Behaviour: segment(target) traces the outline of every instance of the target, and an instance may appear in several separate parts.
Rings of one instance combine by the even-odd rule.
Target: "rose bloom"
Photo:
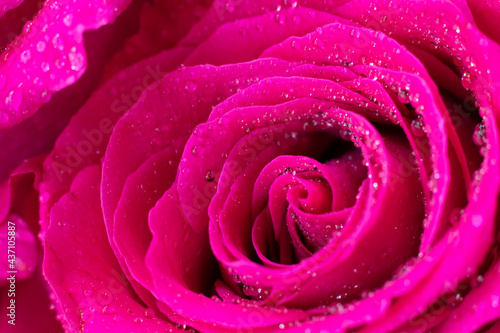
[[[500,54],[500,2],[481,0],[384,1],[380,0],[177,0],[127,1],[5,0],[0,7],[0,160],[1,298],[1,332],[357,332],[500,332],[499,188]],[[15,270],[15,296],[7,296],[12,287],[9,271]],[[15,299],[15,326],[11,321],[10,299]],[[15,258],[8,262],[8,246],[15,251]]]

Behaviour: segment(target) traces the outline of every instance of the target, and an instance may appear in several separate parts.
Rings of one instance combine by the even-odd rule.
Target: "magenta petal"
[[[103,5],[93,2],[89,7],[88,2],[54,1],[47,1],[34,19],[26,25],[22,34],[17,37],[14,43],[10,45],[2,55],[2,63],[0,63],[0,128],[10,127],[20,122],[33,114],[56,92],[73,83],[81,77],[85,71],[87,63],[83,42],[83,31],[96,29],[113,21],[129,4],[131,0],[116,0],[112,9],[109,4]],[[69,6],[63,6],[67,2]]]
[[[312,31],[318,27],[332,22],[342,20],[324,12],[320,12],[309,9],[299,7],[297,8],[285,9],[278,13],[272,12],[259,16],[241,19],[221,26],[187,58],[185,64],[188,65],[206,63],[218,65],[248,61],[252,60],[258,57],[262,51],[268,47],[280,42],[291,36],[303,35]]]
[[[148,285],[150,280],[146,270],[140,265],[126,265],[138,261],[143,261],[150,237],[148,230],[144,228],[138,240],[133,241],[138,245],[133,250],[129,250],[129,242],[139,235],[129,232],[131,224],[136,225],[142,216],[144,226],[147,212],[164,190],[166,190],[173,179],[183,147],[194,126],[207,118],[212,106],[220,95],[227,94],[231,87],[225,82],[213,92],[213,79],[223,80],[225,76],[217,77],[220,72],[212,67],[203,66],[174,72],[166,76],[161,83],[157,83],[140,96],[139,100],[118,122],[112,133],[103,163],[103,172],[102,193],[103,209],[107,230],[118,258],[126,274],[131,276],[141,284]],[[164,177],[160,182],[151,177],[147,177],[149,172],[162,169],[166,163],[172,172],[165,174],[165,169],[159,171],[158,177]],[[140,295],[149,305],[152,300],[147,290],[135,285]],[[241,79],[241,73],[233,73],[230,67],[226,69],[226,77],[237,76]],[[147,202],[137,203],[137,189],[140,193]],[[195,77],[191,74],[207,71],[210,75]],[[154,157],[146,164],[148,158],[164,150],[161,155]],[[141,209],[129,211],[135,204]],[[193,103],[198,106],[197,111],[192,110]],[[276,65],[278,71],[285,66]],[[144,192],[139,188],[141,184],[144,188]],[[203,95],[207,91],[211,94]]]
[[[44,235],[45,255],[43,267],[45,275],[57,297],[57,302],[66,329],[74,331],[81,329],[85,332],[105,331],[112,332],[125,332],[136,326],[139,331],[155,331],[173,328],[169,323],[158,319],[152,313],[144,313],[147,309],[137,297],[123,273],[108,242],[101,211],[99,197],[100,167],[93,166],[83,170],[77,175],[70,191],[51,209],[51,223]]]
[[[208,332],[216,332],[225,329],[235,329],[256,328],[251,316],[256,314],[263,320],[258,323],[258,327],[264,327],[278,324],[284,321],[302,320],[306,317],[305,313],[293,310],[284,311],[270,307],[257,307],[249,301],[241,299],[239,304],[225,303],[211,299],[199,293],[212,284],[213,274],[217,274],[217,266],[210,253],[207,249],[209,245],[206,233],[196,233],[188,223],[182,211],[176,190],[172,188],[160,199],[150,215],[150,225],[153,235],[153,240],[147,258],[147,262],[155,282],[156,288],[154,293],[158,300],[166,304],[169,308],[159,305],[171,320]]]
[[[184,48],[181,48],[162,53],[157,56],[135,65],[125,70],[110,80],[89,98],[86,103],[72,119],[57,141],[53,150],[44,163],[44,172],[46,176],[40,187],[40,193],[45,196],[46,201],[41,210],[42,228],[46,226],[45,220],[47,212],[58,199],[68,191],[75,175],[86,166],[100,164],[116,122],[139,98],[141,94],[149,85],[153,85],[150,89],[155,88],[165,73],[177,67],[180,62],[184,59],[189,50]]]
[[[124,186],[123,192],[114,215],[113,241],[116,247],[116,254],[123,258],[128,269],[133,277],[148,289],[152,286],[152,282],[149,272],[145,266],[144,260],[152,238],[150,230],[146,227],[148,223],[148,215],[150,210],[174,181],[176,168],[168,162],[180,158],[174,154],[173,149],[160,152],[152,156],[132,174],[128,178]]]

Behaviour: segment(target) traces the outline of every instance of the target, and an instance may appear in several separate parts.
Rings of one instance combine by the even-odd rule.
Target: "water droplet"
[[[424,125],[423,124],[422,118],[423,117],[419,116],[411,121],[411,129],[414,135],[415,134],[417,136],[421,136],[425,135]]]
[[[84,295],[87,297],[89,297],[91,294],[92,293],[91,290],[84,290]]]
[[[197,87],[197,85],[193,82],[189,81],[189,83],[188,81],[185,87],[186,91],[188,91],[190,93],[194,93],[196,91]]]
[[[154,310],[150,309],[146,309],[144,312],[145,317],[150,318],[154,318],[155,314]]]
[[[6,98],[5,102],[7,105],[11,105],[11,107],[17,109],[20,105],[22,101],[22,92],[18,90],[12,90]]]
[[[466,89],[470,90],[473,86],[473,80],[471,74],[467,72],[465,72],[462,76],[461,83],[462,81],[462,86]]]
[[[25,50],[25,51],[21,53],[21,58],[20,56],[21,62],[26,63],[31,59],[31,54],[30,50]]]
[[[493,308],[497,308],[499,304],[500,296],[498,295],[491,295],[491,305]]]
[[[428,182],[427,184],[429,189],[432,193],[435,193],[437,189],[437,182],[435,178],[433,177],[431,177],[431,178]]]
[[[62,59],[57,59],[55,63],[55,64],[58,69],[62,69],[65,65],[66,64],[64,60]]]
[[[121,319],[122,318],[118,315],[115,315],[113,319],[115,322],[119,322]]]
[[[398,94],[398,98],[401,103],[406,104],[410,103],[410,99],[408,91],[404,90],[400,90]]]
[[[40,41],[39,43],[38,41],[37,48],[37,49],[39,52],[43,52],[46,48],[46,43],[44,41]]]
[[[64,42],[60,35],[61,34],[57,34],[53,37],[52,41],[53,47],[57,49],[62,50],[64,49]]]
[[[316,38],[314,42],[314,46],[315,45],[321,48],[325,46],[324,40],[320,38]]]
[[[197,156],[197,152],[198,154],[197,150],[197,146],[193,146],[191,150],[191,153],[195,156]]]
[[[102,311],[102,313],[107,314],[112,314],[116,311],[115,307],[110,305],[111,306],[105,306]]]
[[[476,145],[480,147],[484,146],[487,142],[486,135],[486,129],[484,124],[482,123],[480,123],[475,126],[475,127],[473,135],[473,141]]]
[[[43,62],[41,65],[43,73],[44,72],[48,72],[50,69],[50,64],[46,62]]]
[[[141,324],[143,321],[143,319],[139,317],[138,317],[134,319],[134,322],[138,324]]]
[[[76,71],[80,70],[83,66],[84,59],[82,54],[80,53],[69,53],[68,57],[71,65],[71,69]]]
[[[39,87],[43,87],[45,85],[45,81],[41,78],[40,77],[36,77],[33,81],[34,84]]]
[[[47,192],[42,192],[44,193],[41,193],[39,198],[40,202],[41,203],[45,203],[49,200],[50,196],[51,195]]]
[[[73,21],[73,15],[71,14],[69,14],[65,16],[63,20],[64,24],[69,27],[70,26],[72,25]]]
[[[473,215],[471,218],[472,225],[477,228],[481,227],[483,223],[483,217],[480,215]]]

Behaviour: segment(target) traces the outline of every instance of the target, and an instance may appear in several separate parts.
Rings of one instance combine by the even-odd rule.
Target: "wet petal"
[[[90,332],[98,330],[117,331],[129,330],[133,327],[142,332],[175,329],[172,325],[157,317],[141,302],[125,277],[109,245],[100,208],[99,187],[101,170],[97,165],[84,169],[77,175],[68,194],[63,196],[51,211],[51,224],[43,235],[46,253],[44,260],[44,273],[56,295],[60,306],[58,310],[63,317],[63,323],[66,329],[77,330],[83,327],[83,331]]]

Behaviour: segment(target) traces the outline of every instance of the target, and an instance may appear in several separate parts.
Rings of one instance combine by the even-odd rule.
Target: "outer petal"
[[[44,260],[44,273],[55,293],[61,307],[60,311],[66,330],[88,332],[124,332],[133,329],[139,332],[176,331],[175,327],[154,315],[154,311],[148,310],[137,297],[130,284],[123,275],[122,271],[108,243],[101,212],[99,197],[100,167],[92,166],[81,171],[75,179],[70,192],[61,198],[51,211],[51,223],[44,235],[44,244],[46,252]]]
[[[0,153],[0,158],[2,162],[0,166],[0,180],[6,178],[13,169],[24,159],[36,155],[49,152],[54,147],[54,142],[67,125],[71,118],[85,102],[101,75],[103,67],[111,55],[121,44],[124,38],[130,34],[133,29],[135,12],[139,3],[135,1],[114,23],[102,27],[96,30],[86,32],[82,42],[85,44],[85,48],[89,55],[88,65],[84,75],[78,81],[54,94],[50,101],[41,106],[34,116],[11,128],[5,129],[0,129],[0,142],[2,146]]]
[[[83,42],[83,31],[95,29],[112,21],[129,5],[130,0],[118,0],[104,5],[93,1],[89,7],[87,2],[80,2],[48,0],[31,23],[26,24],[24,30],[6,50],[2,55],[0,63],[0,128],[10,127],[22,121],[38,110],[40,106],[47,102],[54,93],[73,83],[82,76],[87,66],[87,62]]]

